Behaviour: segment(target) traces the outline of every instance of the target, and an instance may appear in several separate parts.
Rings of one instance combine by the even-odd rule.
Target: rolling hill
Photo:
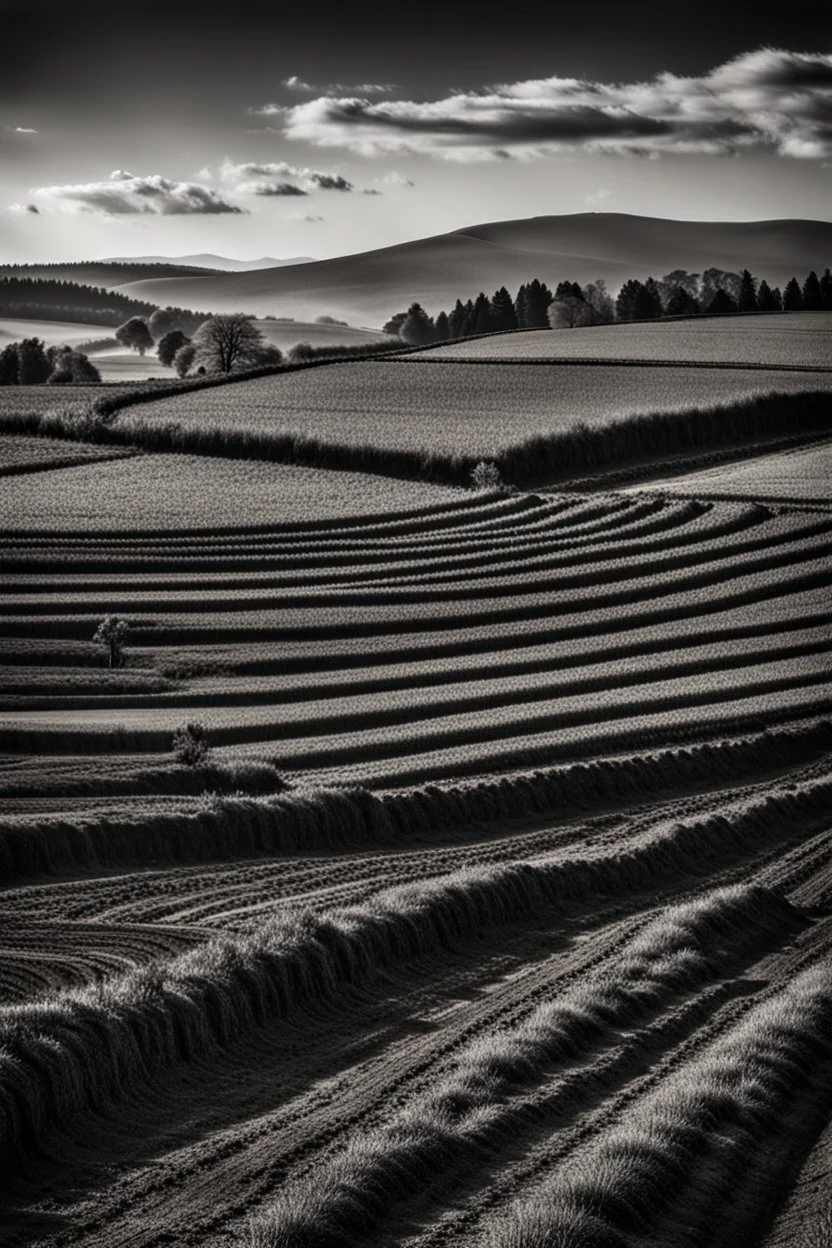
[[[173,266],[183,266],[222,271],[247,271],[305,263],[314,263],[315,257],[305,256],[278,258],[268,256],[253,260],[245,260],[222,256],[211,253],[201,253],[182,256],[169,257],[158,255],[154,256],[122,257],[109,258],[105,263],[120,264],[159,264]]]
[[[164,275],[130,281],[121,288],[129,295],[159,303],[307,319],[326,313],[355,324],[378,325],[416,298],[431,312],[484,289],[489,293],[503,283],[512,290],[535,275],[552,285],[563,279],[584,282],[602,277],[615,289],[628,277],[660,276],[678,266],[697,271],[713,266],[734,270],[744,267],[780,286],[796,274],[801,280],[811,268],[823,268],[832,258],[832,222],[783,220],[748,222],[707,222],[677,221],[620,214],[586,213],[486,223],[429,238],[358,254],[243,273]]]

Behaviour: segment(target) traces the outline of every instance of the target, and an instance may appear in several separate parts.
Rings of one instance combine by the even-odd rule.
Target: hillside
[[[118,287],[130,282],[168,278],[174,279],[218,275],[218,269],[162,260],[137,258],[133,260],[111,260],[68,263],[17,265],[0,265],[0,277],[25,278],[72,282],[83,285],[107,288]]]
[[[103,263],[120,264],[138,264],[194,267],[204,269],[230,271],[246,271],[304,263],[314,262],[315,258],[310,256],[301,256],[278,258],[268,256],[252,260],[245,260],[222,256],[211,253],[202,253],[170,257],[159,255],[109,258]]]
[[[123,288],[130,295],[160,303],[310,319],[325,312],[354,324],[377,325],[416,298],[432,313],[482,289],[491,292],[503,283],[512,290],[535,275],[552,285],[565,278],[582,283],[602,277],[614,288],[630,277],[659,276],[679,266],[697,271],[712,266],[735,270],[744,266],[773,284],[783,285],[793,274],[803,278],[810,269],[824,267],[832,258],[832,223],[802,220],[746,222],[686,222],[617,214],[586,213],[567,216],[549,216],[476,225],[446,234],[349,256],[244,273],[196,276],[168,275],[132,281]]]

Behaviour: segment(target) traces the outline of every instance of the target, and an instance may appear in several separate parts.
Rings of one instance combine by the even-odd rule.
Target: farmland
[[[135,449],[126,434],[150,423],[279,432],[473,459],[581,418],[606,437],[621,415],[807,387],[806,374],[748,369],[411,363],[405,356],[265,377],[123,408],[111,424],[122,445],[6,435],[0,660],[0,1152],[6,1176],[0,1215],[9,1248],[381,1248],[636,1248],[818,1248],[814,1233],[832,1220],[827,1185],[832,1079],[832,708],[829,573],[832,519],[819,484],[830,466],[828,441],[633,489],[481,490],[257,459]],[[123,666],[110,667],[94,632],[109,614],[127,621]],[[211,749],[202,761],[174,757],[173,734],[189,721],[203,726]]]
[[[699,365],[724,363],[813,368],[832,368],[832,316],[824,312],[802,312],[786,318],[779,316],[692,319],[678,322],[667,321],[492,335],[473,340],[448,343],[410,358],[484,361],[492,359],[498,361],[572,358],[666,362],[692,361]]]
[[[741,370],[655,368],[647,371],[601,365],[544,367],[518,364],[504,370],[486,365],[433,363],[433,354],[419,364],[407,359],[338,364],[327,368],[265,377],[241,383],[230,392],[224,387],[139,404],[124,411],[117,420],[121,428],[178,426],[182,429],[276,438],[296,436],[324,443],[422,455],[492,457],[519,443],[567,431],[581,423],[600,428],[634,414],[704,408],[773,392],[796,394],[809,390],[832,391],[832,374]]]

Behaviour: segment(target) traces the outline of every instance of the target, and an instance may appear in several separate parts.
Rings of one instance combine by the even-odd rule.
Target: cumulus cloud
[[[14,213],[26,213],[35,215],[39,215],[39,209],[35,204],[31,203],[24,204],[15,203],[8,205],[8,211]]]
[[[224,200],[217,191],[196,182],[176,182],[158,175],[136,176],[124,170],[116,170],[106,179],[99,182],[71,185],[39,187],[30,193],[41,204],[66,211],[85,211],[111,216],[121,216],[143,214],[169,215],[204,214],[238,214],[244,210]]]
[[[412,180],[405,175],[397,171],[393,170],[387,174],[382,178],[377,180],[393,185],[408,188],[412,188],[416,185]]]
[[[221,169],[221,176],[224,182],[233,186],[236,193],[266,196],[277,195],[305,195],[315,190],[331,190],[350,193],[355,189],[353,184],[339,174],[295,167],[285,162],[265,163],[248,162],[238,165],[226,160]]]
[[[7,126],[4,127],[6,130],[19,135],[36,135],[38,132],[35,128],[19,126]]]
[[[764,148],[784,157],[823,159],[832,157],[832,54],[802,53],[766,48],[743,54],[697,78],[664,73],[644,82],[614,84],[556,77],[501,84],[473,93],[457,93],[435,101],[386,100],[373,102],[360,92],[338,98],[326,95],[286,109],[270,106],[262,112],[281,112],[285,137],[324,146],[342,147],[370,156],[398,152],[424,153],[448,159],[469,160],[535,156],[570,150],[650,156],[665,154],[732,154],[745,148]]]
[[[324,86],[316,85],[302,79],[295,74],[283,80],[283,85],[290,90],[305,93],[316,93],[331,94],[336,91],[364,95],[392,93],[396,84],[386,83],[363,83],[357,84],[331,83]],[[280,105],[267,105],[256,111],[269,115],[269,110],[280,111]]]

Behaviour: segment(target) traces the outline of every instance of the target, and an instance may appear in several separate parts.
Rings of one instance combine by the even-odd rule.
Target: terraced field
[[[5,1173],[0,1216],[9,1248],[342,1248],[367,1244],[415,1248],[817,1248],[831,1220],[828,1124],[832,1101],[832,710],[829,570],[832,512],[817,505],[700,493],[476,493],[396,480],[217,458],[143,454],[134,458],[19,474],[4,484],[13,505],[4,541],[0,703],[0,1154]],[[109,670],[91,636],[108,613],[127,619],[126,666]],[[171,737],[188,720],[203,724],[213,747],[202,767],[175,762]],[[414,377],[447,371],[402,365]]]
[[[832,502],[832,442],[822,442],[816,445],[761,455],[747,462],[729,463],[689,474],[680,479],[652,482],[655,488],[677,489],[686,493],[791,500],[829,506]]]

